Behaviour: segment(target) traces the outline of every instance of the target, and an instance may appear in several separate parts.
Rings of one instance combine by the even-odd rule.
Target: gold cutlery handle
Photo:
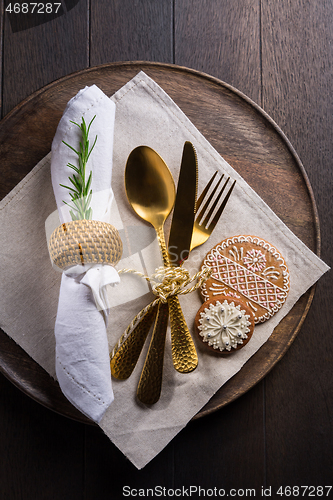
[[[167,303],[159,303],[157,315],[151,340],[146,358],[137,389],[137,397],[142,403],[149,404],[153,404],[157,402],[160,396],[162,383],[162,377],[164,357],[164,352],[166,333],[168,321],[169,309]]]
[[[188,373],[194,370],[197,366],[198,362],[198,358],[195,346],[184,317],[179,301],[178,297],[175,296],[168,299],[171,325],[171,331],[172,353],[173,363],[176,370],[182,373]],[[162,254],[164,265],[169,267],[170,263],[168,253],[166,247],[163,230],[163,227],[161,230],[157,230],[157,236]]]
[[[116,351],[111,358],[110,367],[111,365],[111,373],[115,378],[123,380],[128,378],[131,374],[136,364],[139,357],[148,334],[157,312],[158,304],[149,308],[139,321],[127,338]]]
[[[168,299],[171,329],[172,356],[174,367],[178,372],[184,373],[188,373],[194,370],[198,364],[198,358],[195,346],[187,325],[177,296],[174,296]]]
[[[169,256],[168,253],[167,249],[164,235],[163,226],[162,227],[156,228],[155,228],[160,249],[161,250],[164,267],[166,267],[170,266]]]

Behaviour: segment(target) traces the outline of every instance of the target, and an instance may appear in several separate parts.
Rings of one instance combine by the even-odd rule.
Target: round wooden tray
[[[169,95],[213,146],[249,184],[284,222],[310,249],[319,255],[320,249],[319,222],[312,190],[303,167],[290,143],[270,117],[252,101],[234,88],[206,74],[173,65],[143,62],[129,62],[108,64],[74,73],[51,84],[38,91],[14,108],[0,123],[0,159],[1,179],[0,194],[1,200],[50,150],[52,140],[66,104],[85,85],[97,84],[109,97],[141,70],[156,81]],[[296,336],[309,309],[314,292],[314,287],[302,297],[274,331],[270,338],[233,378],[226,383],[195,418],[201,417],[224,406],[246,392],[265,376],[286,352]],[[88,419],[79,413],[64,397],[57,383],[13,341],[0,329],[0,370],[14,384],[35,400],[53,410],[82,422],[91,423]]]

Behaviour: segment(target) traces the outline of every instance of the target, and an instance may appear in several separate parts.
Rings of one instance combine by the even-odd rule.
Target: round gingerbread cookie
[[[287,297],[290,285],[288,268],[284,259],[278,250],[269,243],[261,238],[247,235],[239,235],[224,240],[209,251],[204,260],[202,266],[210,268],[212,272],[209,278],[202,286],[200,291],[204,301],[222,294],[243,300],[246,304],[253,311],[255,324],[262,323],[274,315],[283,305]]]
[[[254,316],[249,307],[243,301],[230,297],[222,295],[214,299],[209,299],[201,306],[196,315],[195,322],[196,330],[201,340],[211,349],[220,354],[228,354],[244,347],[251,338],[254,328]]]

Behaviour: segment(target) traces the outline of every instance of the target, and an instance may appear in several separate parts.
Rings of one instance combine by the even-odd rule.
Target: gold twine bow
[[[115,354],[134,329],[139,322],[149,310],[160,302],[166,302],[168,298],[174,295],[183,295],[191,293],[199,288],[209,277],[212,271],[211,269],[205,267],[200,271],[191,277],[189,271],[184,268],[178,267],[158,267],[150,278],[141,272],[131,269],[125,268],[118,271],[119,274],[126,273],[132,273],[143,278],[151,284],[153,293],[158,297],[140,311],[134,318],[121,336],[111,352],[111,360]],[[188,287],[192,282],[197,281],[192,287]]]
[[[202,284],[211,275],[211,269],[204,268],[200,271],[191,277],[191,276],[188,270],[182,267],[171,267],[173,266],[165,267],[161,266],[155,270],[151,277],[147,276],[140,272],[132,269],[121,269],[118,273],[133,273],[145,279],[151,284],[153,294],[157,296],[154,302],[160,301],[164,303],[172,296],[189,294],[198,289]],[[198,281],[191,287],[187,288],[193,281]]]

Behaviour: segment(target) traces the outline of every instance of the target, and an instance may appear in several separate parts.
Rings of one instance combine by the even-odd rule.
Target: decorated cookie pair
[[[227,354],[239,349],[246,345],[252,336],[255,324],[261,323],[272,317],[283,306],[289,291],[289,272],[284,259],[275,247],[259,237],[241,235],[225,239],[209,251],[203,262],[202,267],[208,267],[211,271],[210,277],[201,287],[201,295],[204,302],[197,313],[195,320],[196,329],[200,338],[210,349],[222,354]]]

